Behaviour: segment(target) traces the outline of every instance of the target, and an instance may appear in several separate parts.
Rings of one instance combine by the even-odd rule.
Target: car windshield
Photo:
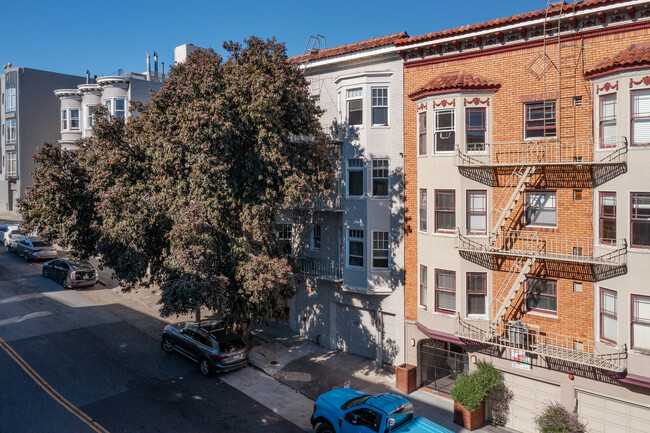
[[[357,397],[356,397],[348,401],[341,406],[342,411],[343,410],[347,410],[354,407],[364,404],[371,396],[372,395],[365,395]]]
[[[41,241],[33,241],[32,244],[35,247],[50,247],[51,245],[45,242]]]
[[[17,236],[21,236],[23,235],[22,232],[18,231],[12,231],[10,234],[10,236],[14,237]]]
[[[395,430],[409,421],[413,418],[413,404],[409,403],[400,407],[388,415],[389,424],[391,419],[394,420],[394,424],[391,428],[391,431]]]

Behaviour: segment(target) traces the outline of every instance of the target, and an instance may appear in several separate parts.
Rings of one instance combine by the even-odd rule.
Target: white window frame
[[[8,152],[6,153],[7,163],[7,176],[10,177],[17,177],[17,156],[16,152]]]
[[[429,207],[428,190],[425,188],[420,188],[418,191],[418,231],[422,233],[428,233],[428,211]],[[424,208],[422,199],[424,193]],[[424,221],[424,228],[421,226]],[[423,211],[424,213],[424,219],[423,216]]]
[[[487,218],[488,211],[487,200],[488,202],[487,190],[466,190],[466,218],[467,234],[477,236],[483,236],[487,235],[488,225],[488,216]],[[471,230],[470,223],[472,215],[483,215],[484,219],[485,229],[481,231]],[[484,204],[484,208],[481,210],[473,210],[472,204],[473,202],[472,195],[479,194],[483,196]]]
[[[600,95],[598,101],[599,122],[598,126],[599,130],[599,138],[598,149],[607,149],[616,148],[617,145],[616,140],[616,135],[615,133],[613,142],[606,142],[603,132],[606,126],[613,127],[615,132],[617,125],[617,118],[616,114],[617,102],[617,93],[611,93],[604,95]],[[612,112],[609,116],[605,114],[605,108],[607,102],[612,102]]]
[[[645,352],[643,353],[650,353],[650,345],[638,347],[635,343],[635,334],[634,336],[635,325],[644,328],[648,327],[648,331],[650,334],[650,320],[647,318],[639,320],[639,316],[638,316],[640,308],[636,304],[635,300],[643,298],[643,304],[646,305],[650,300],[650,295],[633,293],[630,296],[630,312],[631,314],[629,319],[630,327],[630,348],[633,350],[640,350]],[[642,305],[640,301],[638,305]],[[644,307],[644,309],[649,307]]]
[[[365,241],[364,236],[365,234],[363,229],[348,229],[347,232],[346,267],[353,269],[365,269]],[[350,255],[351,249],[351,242],[360,242],[362,246],[362,256],[354,255]],[[354,265],[350,264],[350,258],[361,258],[363,265]],[[357,236],[361,233],[361,237]]]
[[[16,119],[7,119],[6,122],[6,144],[12,144],[16,143],[17,139],[16,132],[17,132],[16,123]]]
[[[428,266],[420,264],[419,267],[419,279],[418,292],[419,306],[426,310],[428,307],[429,289],[428,291],[429,286],[428,281]],[[425,290],[425,298],[423,303],[422,294],[423,285]]]
[[[16,111],[16,87],[8,87],[9,88],[6,88],[5,109],[5,113],[6,111],[7,113]]]
[[[650,98],[650,89],[645,89],[641,90],[633,90],[630,94],[631,107],[630,116],[630,147],[641,147],[650,145],[650,139],[638,143],[634,133],[636,123],[643,123],[647,124],[650,123],[650,107],[649,111],[640,113],[637,111],[639,108],[638,103],[635,103],[635,97],[638,95],[643,95],[647,97],[645,99]],[[647,128],[650,128],[649,124]]]
[[[85,120],[86,124],[85,125],[85,129],[91,129],[94,125],[95,124],[94,115],[92,111],[97,107],[97,105],[89,104],[85,106],[85,114],[86,112]]]
[[[557,191],[537,190],[525,190],[524,215],[524,226],[529,227],[557,228],[558,220],[558,210],[557,195]],[[530,206],[529,198],[531,194],[553,195],[553,200],[555,212],[555,224],[550,224],[535,222],[529,222],[528,217],[528,210]],[[542,207],[545,209],[547,206]]]
[[[376,87],[371,87],[371,126],[376,127],[390,127],[390,113],[389,88],[386,86],[378,86]],[[374,114],[374,108],[385,108],[386,112],[386,123],[375,123]],[[375,100],[383,100],[385,97],[386,105],[375,105]],[[375,96],[375,91],[385,91],[385,96]]]
[[[428,155],[428,144],[427,139],[428,135],[427,126],[427,111],[421,111],[417,113],[418,141],[418,157],[424,157]],[[420,121],[423,119],[423,122]],[[424,141],[424,144],[421,143]]]
[[[107,98],[103,100],[103,104],[107,111],[108,117],[110,119],[116,117],[118,111],[123,112],[123,116],[120,116],[126,120],[128,112],[127,105],[127,98],[115,97],[117,98]],[[124,110],[117,110],[116,105],[116,101],[124,101]]]
[[[347,168],[346,177],[346,186],[345,190],[346,198],[353,199],[360,199],[364,198],[365,194],[365,180],[364,163],[363,159],[359,158],[351,158],[346,161]],[[350,176],[350,172],[361,172],[362,185],[361,186],[361,195],[349,195],[351,185]]]
[[[67,131],[69,130],[68,109],[62,109],[60,110],[61,116],[60,115],[61,124],[61,131]]]
[[[389,158],[372,158],[372,185],[371,194],[373,198],[380,198],[384,199],[389,197],[390,186],[389,177],[390,174],[389,169]],[[386,195],[374,195],[375,185],[375,180],[385,180],[386,184]],[[385,171],[385,176],[377,176],[376,173],[383,174],[383,171]],[[377,163],[377,166],[374,165]],[[384,164],[386,165],[379,165]]]
[[[320,223],[317,223],[313,225],[312,229],[312,233],[311,246],[312,250],[320,250],[322,245],[322,227]],[[318,247],[316,240],[318,237]]]
[[[598,309],[599,317],[599,332],[598,334],[599,340],[613,344],[617,344],[618,340],[618,291],[603,287],[599,287],[599,311]],[[607,338],[604,334],[604,328],[603,324],[605,316],[611,319],[615,322],[614,331],[616,334],[613,339]],[[613,306],[613,310],[608,310],[603,299],[608,295],[613,299],[614,304]]]
[[[349,126],[359,127],[363,126],[364,120],[363,94],[363,88],[359,87],[355,88],[346,90],[346,119]],[[350,102],[354,101],[361,101],[361,122],[356,124],[350,124]]]
[[[371,265],[373,270],[386,270],[390,268],[390,235],[389,231],[372,231],[372,260]],[[385,251],[386,255],[386,266],[375,266],[375,252],[381,252]],[[385,234],[385,239],[375,239],[375,235],[379,235],[380,234]],[[385,248],[375,248],[378,242],[383,244],[385,241]],[[383,259],[383,257],[379,257],[377,258]]]
[[[444,109],[434,110],[433,115],[434,119],[433,142],[433,153],[440,155],[451,155],[455,154],[455,148],[457,143],[456,128],[456,112],[455,108],[446,108]],[[454,148],[451,150],[446,150],[442,151],[438,150],[438,133],[444,133],[446,132],[454,134]],[[452,114],[451,119],[452,123],[451,127],[440,128],[438,124],[439,115],[447,113],[449,112],[453,113]]]
[[[80,130],[80,120],[81,122],[80,116],[80,112],[81,110],[77,108],[70,108],[69,110],[68,108],[69,120],[68,118],[69,126],[70,130],[75,131]],[[75,119],[75,117],[73,117],[73,111],[77,112],[76,120],[77,122],[77,126],[75,127],[73,126],[73,122]]]
[[[488,301],[487,303],[488,295],[488,283],[487,279],[488,277],[487,272],[466,272],[466,314],[468,318],[479,318],[484,319],[488,317],[489,312]],[[483,297],[485,313],[483,314],[469,314],[469,296],[478,296],[482,295]],[[483,288],[482,286],[483,293],[470,293],[470,278],[474,275],[481,275],[483,279]]]
[[[553,138],[557,136],[557,100],[547,100],[545,101],[538,101],[523,104],[524,114],[523,112],[524,122],[523,126],[524,138],[526,140],[541,140]],[[543,114],[542,121],[542,127],[534,127],[529,130],[545,130],[541,137],[534,136],[528,137],[528,122],[537,122],[541,120],[537,119],[529,119],[529,109],[536,105],[541,105]],[[546,120],[547,112],[553,114],[552,118],[549,115],[548,119],[553,119],[555,132],[554,135],[546,135],[546,129],[552,129],[546,127]],[[546,106],[551,106],[553,110],[548,110]]]

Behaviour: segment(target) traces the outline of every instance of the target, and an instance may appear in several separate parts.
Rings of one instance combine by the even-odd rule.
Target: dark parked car
[[[24,237],[10,247],[10,251],[22,257],[27,261],[41,259],[52,259],[57,257],[56,249],[51,245],[37,237]]]
[[[241,335],[225,327],[222,323],[214,321],[203,321],[199,322],[182,322],[166,326],[163,331],[161,344],[164,351],[169,352],[176,351],[199,363],[200,372],[205,376],[210,375],[213,371],[224,372],[236,369],[244,366],[249,362],[248,348]]]
[[[90,263],[83,261],[77,261],[61,259],[46,262],[43,266],[42,273],[44,277],[50,278],[61,283],[63,287],[67,289],[72,288],[94,286],[97,282],[97,271]]]

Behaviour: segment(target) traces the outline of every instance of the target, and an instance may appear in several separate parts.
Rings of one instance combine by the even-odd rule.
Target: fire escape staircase
[[[504,186],[503,190],[496,201],[494,208],[498,212],[498,216],[492,228],[492,240],[495,240],[504,229],[507,221],[521,197],[524,190],[535,170],[535,165],[521,166],[516,167]]]

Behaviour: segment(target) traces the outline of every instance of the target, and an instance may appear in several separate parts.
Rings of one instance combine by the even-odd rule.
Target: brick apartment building
[[[472,369],[476,360],[487,360],[503,371],[509,392],[489,400],[488,413],[493,420],[524,432],[534,431],[533,415],[549,400],[559,401],[588,421],[591,431],[645,431],[650,413],[650,171],[650,1],[588,0],[571,4],[552,4],[548,9],[396,41],[404,63],[405,271],[406,362],[418,367],[418,384],[442,393],[448,392],[458,372]]]

